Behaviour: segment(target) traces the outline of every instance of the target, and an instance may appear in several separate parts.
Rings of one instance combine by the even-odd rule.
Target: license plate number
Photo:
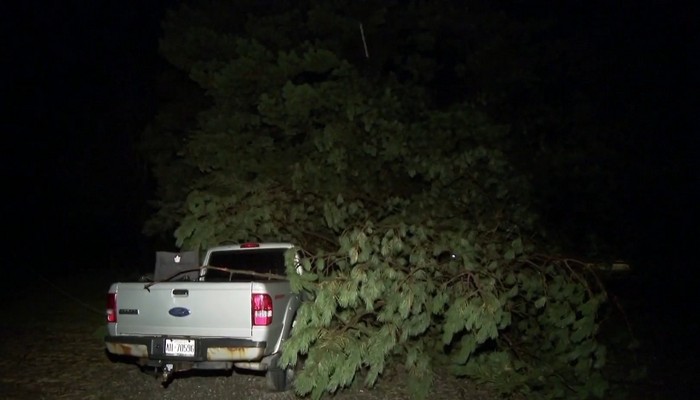
[[[195,353],[195,340],[175,339],[165,339],[165,354],[172,356],[183,356],[194,357]]]

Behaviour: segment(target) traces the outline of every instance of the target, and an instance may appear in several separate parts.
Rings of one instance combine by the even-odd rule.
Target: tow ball
[[[172,381],[173,377],[174,368],[173,364],[167,364],[163,366],[162,375],[162,380],[161,382],[163,386],[166,386]]]

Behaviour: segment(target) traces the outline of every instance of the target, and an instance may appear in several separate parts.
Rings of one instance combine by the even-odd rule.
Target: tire
[[[297,371],[298,371],[304,363],[298,359],[296,365],[283,369],[277,366],[278,359],[276,358],[269,367],[266,373],[266,383],[269,390],[273,392],[283,392],[292,389],[292,384]],[[296,320],[293,320],[290,335],[291,335],[296,324]]]
[[[290,368],[284,369],[277,367],[272,367],[267,370],[266,375],[266,381],[268,389],[274,392],[283,392],[291,389],[294,376],[294,369]]]

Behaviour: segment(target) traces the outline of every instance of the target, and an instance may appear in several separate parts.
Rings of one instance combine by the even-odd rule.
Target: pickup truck
[[[300,302],[299,296],[293,293],[285,277],[285,253],[294,246],[289,243],[245,243],[211,248],[205,254],[202,266],[189,273],[189,280],[177,280],[187,273],[177,273],[175,277],[161,281],[116,283],[112,284],[107,295],[106,317],[108,333],[105,337],[106,352],[136,362],[144,369],[151,369],[162,375],[163,385],[167,385],[177,372],[193,369],[211,369],[230,370],[238,368],[265,372],[268,387],[274,391],[289,390],[294,371],[290,368],[284,370],[277,366],[282,346],[290,334]]]

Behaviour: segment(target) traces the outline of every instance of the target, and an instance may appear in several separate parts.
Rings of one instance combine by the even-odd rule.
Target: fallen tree
[[[409,371],[417,398],[428,392],[434,366],[447,366],[455,374],[488,383],[503,393],[523,393],[529,398],[602,398],[607,386],[600,372],[605,362],[605,348],[597,340],[598,312],[607,295],[588,264],[541,254],[553,252],[531,207],[532,194],[527,176],[514,169],[507,155],[513,144],[507,127],[493,123],[468,100],[439,104],[420,78],[408,78],[410,72],[366,68],[343,57],[344,40],[313,40],[317,22],[293,11],[263,13],[251,24],[239,13],[228,16],[213,5],[209,14],[182,7],[165,21],[164,55],[206,92],[209,104],[199,112],[196,126],[179,139],[176,151],[171,140],[177,133],[155,124],[145,142],[145,148],[160,149],[150,155],[161,187],[161,203],[149,226],[152,231],[174,230],[179,247],[198,250],[228,241],[283,240],[299,244],[304,272],[297,276],[292,258],[288,260],[291,281],[297,291],[307,293],[291,340],[286,343],[282,362],[290,366],[303,357],[305,366],[295,383],[296,393],[316,398],[362,379],[371,386],[397,361]],[[281,18],[296,29],[287,36],[275,32]],[[351,25],[341,15],[334,15],[340,31]],[[419,62],[413,71],[419,77],[425,72]],[[328,12],[321,6],[305,15]]]

